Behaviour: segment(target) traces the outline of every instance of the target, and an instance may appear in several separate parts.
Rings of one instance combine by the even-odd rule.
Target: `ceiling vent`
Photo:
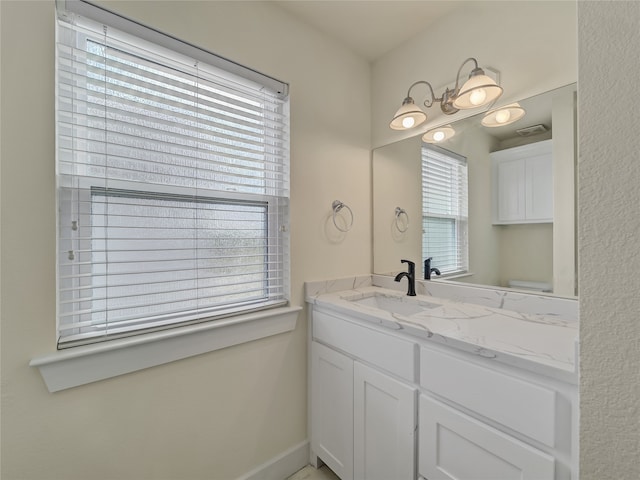
[[[525,137],[540,134],[548,131],[548,129],[545,125],[539,124],[535,125],[516,130],[519,135]]]

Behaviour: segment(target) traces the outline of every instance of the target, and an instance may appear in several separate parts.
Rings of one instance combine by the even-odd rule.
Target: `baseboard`
[[[309,441],[305,440],[299,444],[292,447],[271,459],[244,475],[236,480],[283,480],[309,464]]]

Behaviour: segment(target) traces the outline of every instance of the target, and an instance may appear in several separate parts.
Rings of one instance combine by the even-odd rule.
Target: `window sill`
[[[86,384],[228,347],[293,330],[301,307],[283,307],[234,317],[207,323],[188,326],[96,344],[59,351],[32,359],[29,365],[38,368],[49,391],[54,392]]]
[[[446,280],[456,280],[471,277],[476,274],[472,272],[464,272],[462,273],[457,273],[446,275],[448,274],[444,274],[440,277],[435,276],[435,279]],[[432,276],[432,279],[434,279],[434,276]]]

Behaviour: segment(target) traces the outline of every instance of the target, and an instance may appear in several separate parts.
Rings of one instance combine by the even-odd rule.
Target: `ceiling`
[[[291,0],[273,2],[300,20],[334,39],[371,62],[410,39],[429,26],[454,10],[464,7],[467,2],[462,1],[392,0]]]

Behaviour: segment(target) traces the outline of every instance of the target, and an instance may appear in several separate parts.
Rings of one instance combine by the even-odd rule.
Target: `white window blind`
[[[285,304],[289,295],[289,137],[288,98],[253,80],[246,80],[195,59],[87,19],[64,15],[57,23],[57,105],[58,273],[58,347],[70,346]]]
[[[442,274],[454,274],[468,271],[468,179],[466,158],[433,145],[424,144],[422,148],[423,248],[423,259],[432,257],[431,266],[439,269]]]

